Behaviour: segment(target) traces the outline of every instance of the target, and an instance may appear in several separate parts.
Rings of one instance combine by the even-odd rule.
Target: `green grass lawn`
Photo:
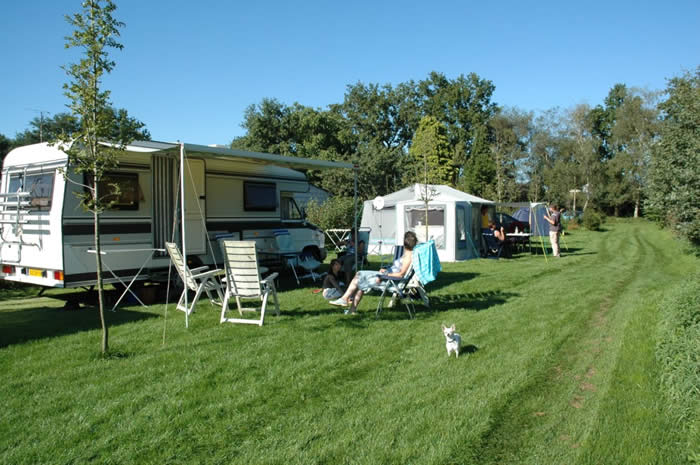
[[[428,286],[433,310],[420,309],[416,319],[409,320],[403,308],[391,309],[375,319],[376,295],[365,298],[358,316],[344,316],[307,287],[280,291],[281,317],[270,312],[263,327],[218,324],[219,312],[204,300],[185,329],[183,314],[163,305],[126,307],[110,313],[112,358],[98,356],[100,334],[97,312],[91,308],[62,310],[63,302],[50,297],[54,290],[39,298],[6,291],[0,303],[0,464],[154,463],[249,464],[338,463],[389,464],[684,464],[690,452],[674,419],[668,415],[655,354],[659,304],[673,285],[699,268],[697,258],[682,254],[668,234],[643,221],[612,221],[603,232],[573,231],[564,238],[563,258],[546,260],[542,255],[520,254],[509,260],[478,260],[444,264],[439,279]],[[440,324],[455,324],[462,337],[463,356],[447,358]]]

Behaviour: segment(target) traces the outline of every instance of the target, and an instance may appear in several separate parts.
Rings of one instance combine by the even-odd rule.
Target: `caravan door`
[[[185,181],[184,184],[186,243],[187,254],[201,254],[206,253],[206,232],[204,227],[206,215],[205,167],[204,161],[196,159],[186,159],[186,170],[184,174]]]

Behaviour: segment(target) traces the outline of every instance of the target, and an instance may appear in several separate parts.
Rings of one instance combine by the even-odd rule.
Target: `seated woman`
[[[322,286],[323,290],[323,297],[328,300],[333,300],[338,298],[343,294],[342,285],[340,278],[341,264],[337,259],[333,259],[330,263],[330,268],[324,279]]]
[[[506,234],[503,227],[501,225],[500,229],[496,229],[496,225],[492,222],[489,224],[489,228],[494,236],[501,242],[505,242],[506,238]]]
[[[345,293],[339,299],[329,302],[333,305],[342,306],[349,306],[352,300],[352,306],[344,312],[347,314],[356,314],[358,306],[364,293],[378,286],[381,281],[377,276],[378,271],[359,271],[350,283]],[[404,252],[401,258],[401,264],[399,269],[395,271],[380,269],[378,274],[385,274],[389,276],[402,278],[410,270],[412,263],[412,252],[418,241],[414,232],[409,231],[404,234]]]

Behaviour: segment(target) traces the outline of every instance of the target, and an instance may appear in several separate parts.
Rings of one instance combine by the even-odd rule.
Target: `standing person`
[[[377,286],[380,282],[377,271],[358,271],[345,292],[339,299],[329,302],[332,305],[351,307],[344,312],[347,314],[356,314],[358,306],[364,293]],[[404,277],[411,267],[412,263],[412,252],[418,241],[415,233],[411,231],[407,231],[404,236],[404,251],[402,256],[400,269],[396,271],[380,269],[379,274],[386,274],[393,277]]]
[[[554,204],[550,205],[549,215],[544,215],[544,219],[550,223],[549,231],[550,240],[552,247],[553,252],[553,256],[560,257],[559,238],[561,227],[560,219],[561,215],[558,205]]]
[[[488,206],[484,205],[481,208],[481,218],[482,232],[487,229],[488,229],[491,222],[489,217],[488,210]]]

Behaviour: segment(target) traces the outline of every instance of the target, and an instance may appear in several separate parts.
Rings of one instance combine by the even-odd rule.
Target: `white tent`
[[[382,197],[381,201],[364,201],[361,227],[370,229],[369,254],[390,254],[395,243],[401,245],[401,239],[406,231],[414,231],[421,242],[430,239],[435,240],[440,261],[451,262],[479,257],[481,230],[480,210],[482,205],[493,205],[493,202],[460,191],[444,185],[428,185],[416,184]],[[427,196],[428,200],[428,211],[426,215],[424,200]]]

